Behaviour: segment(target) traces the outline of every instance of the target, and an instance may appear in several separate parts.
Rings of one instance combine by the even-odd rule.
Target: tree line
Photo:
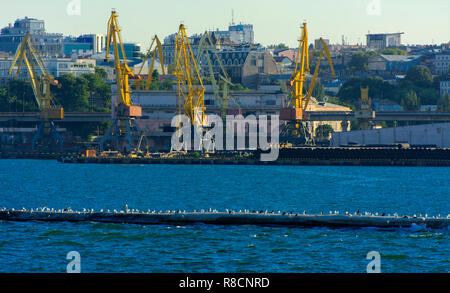
[[[448,95],[444,95],[440,98],[440,81],[445,80],[447,76],[439,76],[433,77],[428,67],[419,65],[409,69],[404,79],[395,84],[386,81],[379,77],[368,77],[364,78],[358,77],[351,77],[340,89],[337,96],[341,101],[351,104],[356,105],[360,98],[361,94],[360,87],[369,87],[369,96],[373,99],[388,99],[400,105],[406,110],[414,111],[419,109],[421,105],[438,105],[438,109],[442,111],[446,111],[450,110],[449,106]]]
[[[102,69],[97,67],[94,73],[90,73],[84,74],[78,77],[72,74],[65,74],[57,78],[59,86],[51,86],[51,93],[55,103],[62,106],[66,112],[109,112],[111,103],[111,85],[106,82],[107,73]],[[0,112],[35,112],[39,111],[32,88],[29,81],[13,78],[7,82],[5,86],[0,87]]]

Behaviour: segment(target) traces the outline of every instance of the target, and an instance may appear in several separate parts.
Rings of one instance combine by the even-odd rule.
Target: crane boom
[[[162,75],[164,76],[166,75],[164,65],[162,45],[157,35],[155,35],[144,59],[143,58],[142,64],[138,72],[138,78],[132,83],[139,91],[141,88],[141,80],[140,76],[146,63],[151,55],[151,64],[149,68],[148,73],[147,79],[145,83],[145,90],[149,91],[152,80],[152,76],[155,62],[157,55],[161,63]],[[152,46],[156,43],[155,47]]]
[[[295,62],[295,68],[290,83],[291,88],[290,95],[291,98],[286,108],[280,109],[280,118],[286,122],[281,132],[281,141],[285,143],[294,143],[302,145],[307,144],[314,144],[314,136],[312,131],[308,122],[309,118],[307,114],[307,110],[318,75],[319,70],[322,59],[325,53],[334,78],[336,77],[329,50],[327,45],[321,37],[318,42],[322,46],[320,53],[311,81],[305,95],[304,92],[306,79],[310,74],[310,61],[307,26],[304,22],[301,28],[301,35],[299,47]],[[315,48],[312,53],[313,57],[317,48]]]
[[[204,87],[202,81],[186,32],[184,25],[182,23],[176,36],[175,47],[175,69],[174,74],[177,78],[179,102],[178,104],[179,110],[179,114],[183,113],[189,117],[193,125],[200,126],[207,124],[205,112],[204,99],[205,88]],[[198,82],[198,85],[194,85],[194,82]]]
[[[99,145],[100,152],[111,150],[117,151],[129,155],[142,154],[148,150],[148,142],[144,133],[136,122],[134,118],[142,116],[142,107],[132,104],[130,93],[129,77],[134,77],[132,70],[128,67],[124,48],[118,23],[118,15],[114,9],[108,21],[107,34],[106,62],[109,62],[109,53],[112,46],[114,54],[114,65],[116,77],[117,89],[117,106],[114,111],[111,125],[101,139]]]
[[[35,150],[39,149],[44,150],[56,150],[63,151],[63,137],[60,136],[53,121],[56,120],[62,120],[64,117],[64,111],[62,107],[56,105],[51,95],[50,90],[50,85],[58,85],[58,81],[50,74],[46,68],[38,49],[33,40],[32,36],[28,30],[18,47],[9,71],[11,76],[17,63],[17,73],[20,74],[23,64],[25,64],[27,70],[27,74],[30,80],[34,95],[40,111],[40,123],[36,131],[32,140],[32,149]],[[37,67],[40,71],[40,75],[37,74]]]
[[[130,96],[129,81],[129,77],[133,77],[134,75],[127,63],[126,56],[120,32],[121,31],[118,24],[118,15],[114,9],[108,22],[106,53],[106,62],[109,62],[109,55],[111,46],[113,47],[114,57],[114,63],[116,78],[118,98],[118,114],[128,116],[141,116],[140,107],[132,106],[132,102]],[[121,56],[123,61],[121,63]]]
[[[332,62],[330,52],[328,47],[324,40],[320,37],[319,42],[322,47],[309,87],[305,96],[304,91],[306,78],[310,73],[310,67],[309,60],[310,62],[308,43],[308,35],[306,23],[301,26],[302,31],[299,48],[295,63],[295,67],[293,75],[292,75],[290,84],[292,88],[291,93],[291,99],[288,105],[292,107],[287,109],[282,109],[282,118],[286,118],[286,120],[304,120],[305,116],[318,75],[319,68],[324,54],[325,54],[329,63],[332,73],[334,79],[336,76]],[[317,48],[315,48],[312,53],[313,57]]]
[[[328,46],[322,38],[320,38],[318,42],[322,45],[322,49],[320,51],[320,55],[311,81],[308,92],[305,98],[304,106],[303,107],[303,111],[306,112],[308,104],[309,104],[315,84],[317,79],[318,73],[323,55],[324,51],[332,73],[333,78],[336,78],[334,67],[332,63],[331,54],[329,50]],[[314,54],[317,48],[315,48],[312,55],[314,56]]]
[[[228,89],[229,86],[233,87],[234,86],[231,82],[227,72],[225,69],[217,52],[213,41],[209,33],[205,32],[199,42],[197,54],[197,59],[199,63],[201,70],[202,68],[201,63],[204,58],[207,62],[208,73],[212,86],[215,98],[217,105],[220,109],[222,118],[225,119],[228,106],[228,101],[231,96]],[[213,64],[210,55],[210,48],[218,62],[220,70],[218,73],[218,78],[216,79],[215,73],[213,68]],[[205,75],[204,69],[200,71]],[[238,103],[235,101],[236,105]]]
[[[26,65],[27,73],[31,83],[34,95],[40,111],[41,119],[48,120],[52,119],[57,120],[61,120],[64,116],[64,112],[62,107],[52,105],[53,99],[50,92],[50,85],[55,85],[58,83],[48,71],[38,50],[34,42],[31,33],[27,32],[19,45],[8,73],[11,76],[17,63],[17,72],[19,75],[24,63]],[[38,76],[36,68],[39,68],[41,74]]]

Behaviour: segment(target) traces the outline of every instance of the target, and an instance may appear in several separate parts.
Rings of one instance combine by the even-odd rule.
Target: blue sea
[[[69,262],[66,257],[70,251],[80,252],[81,272],[180,273],[240,273],[256,272],[279,273],[365,273],[370,260],[366,258],[370,251],[380,252],[382,273],[450,273],[450,230],[429,230],[417,227],[405,229],[344,229],[247,226],[217,226],[200,224],[187,226],[86,223],[0,222],[0,272],[23,273],[36,272],[65,273]],[[0,208],[29,208],[45,207],[59,209],[70,207],[75,210],[90,209],[123,209],[126,204],[130,209],[149,210],[205,210],[214,209],[286,211],[316,213],[334,211],[394,213],[411,215],[422,214],[447,216],[450,212],[450,168],[391,167],[265,166],[173,165],[112,165],[64,164],[53,161],[25,160],[0,160]]]

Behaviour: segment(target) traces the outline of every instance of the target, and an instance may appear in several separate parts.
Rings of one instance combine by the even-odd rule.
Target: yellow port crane
[[[208,124],[205,113],[204,98],[205,89],[190,45],[188,37],[186,33],[185,26],[181,24],[175,40],[175,68],[173,73],[177,78],[178,95],[179,99],[178,104],[178,111],[180,115],[183,114],[187,115],[190,119],[192,125],[201,127]],[[199,83],[196,85],[193,83]]]
[[[306,123],[309,119],[307,112],[307,108],[311,99],[315,84],[316,83],[321,62],[325,54],[332,72],[333,79],[337,77],[336,76],[332,62],[330,52],[326,43],[321,37],[318,44],[321,46],[320,52],[316,66],[308,88],[306,84],[307,77],[310,76],[310,62],[307,25],[304,22],[301,28],[301,37],[299,41],[299,47],[295,62],[295,69],[290,81],[290,100],[286,108],[281,109],[280,114],[280,119],[286,121],[284,127],[282,127],[280,140],[282,143],[293,142],[297,144],[311,144],[313,140],[313,136],[310,132]],[[317,49],[315,47],[311,55],[314,56]],[[305,88],[307,88],[306,96],[304,93]]]
[[[142,116],[142,110],[140,106],[133,105],[130,96],[130,91],[129,78],[134,76],[133,71],[128,67],[126,56],[118,23],[118,15],[114,9],[108,22],[105,62],[109,62],[109,53],[112,46],[114,54],[114,65],[116,78],[117,94],[117,106],[114,106],[112,124],[100,141],[100,151],[117,151],[127,155],[142,154],[148,150],[148,142],[146,137],[137,124],[135,118]]]
[[[63,108],[55,103],[55,101],[51,95],[50,88],[51,85],[59,85],[57,80],[48,72],[42,57],[36,45],[30,32],[27,32],[18,47],[8,74],[11,76],[17,63],[17,74],[20,74],[24,62],[28,73],[27,74],[30,80],[32,87],[40,112],[40,119],[41,121],[32,141],[32,150],[57,150],[62,151],[63,145],[63,139],[58,132],[53,121],[64,119],[64,112]],[[40,77],[37,73],[36,68],[40,69]]]
[[[164,65],[162,45],[157,35],[155,35],[149,48],[146,55],[142,61],[142,64],[139,70],[137,75],[137,79],[131,84],[136,87],[137,91],[142,89],[142,84],[143,80],[140,76],[147,61],[151,58],[151,64],[148,70],[148,74],[147,79],[145,83],[145,90],[149,91],[152,80],[152,76],[154,68],[155,61],[158,56],[160,61],[162,73],[163,77],[166,75]],[[155,47],[152,46],[155,44]]]

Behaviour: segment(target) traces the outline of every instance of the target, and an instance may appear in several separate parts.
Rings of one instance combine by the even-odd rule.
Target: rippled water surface
[[[83,165],[62,164],[52,161],[14,160],[0,160],[0,207],[15,208],[32,208],[41,207],[83,209],[123,209],[124,205],[142,210],[165,210],[236,209],[288,211],[318,213],[333,210],[409,214],[446,215],[450,213],[450,168],[376,167],[265,166],[147,165]],[[78,251],[81,256],[81,272],[365,272],[369,260],[365,259],[369,251],[378,251],[381,255],[381,272],[450,272],[450,230],[399,229],[389,230],[369,229],[287,228],[279,227],[191,225],[182,227],[162,225],[151,226],[87,223],[0,222],[0,272],[65,272],[68,261],[65,257],[69,251]]]

